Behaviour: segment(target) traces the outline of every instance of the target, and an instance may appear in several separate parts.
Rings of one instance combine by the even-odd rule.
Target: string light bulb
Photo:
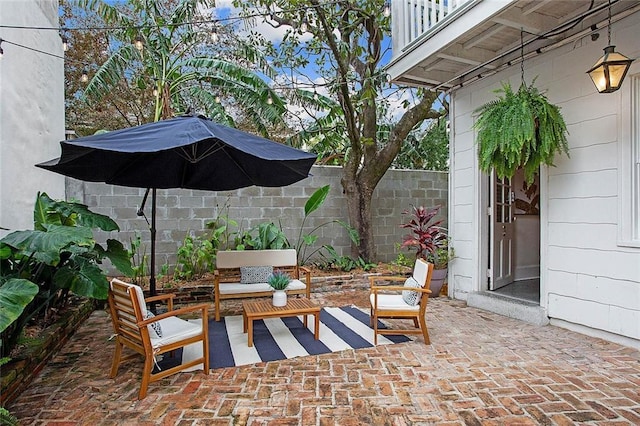
[[[219,104],[221,101],[221,99],[219,95],[216,95],[214,99],[215,103]]]
[[[153,96],[156,97],[157,97],[159,93],[157,88],[154,88],[153,91]]]
[[[273,104],[273,100],[270,94],[267,99],[267,103],[268,105],[272,105]]]
[[[144,47],[144,41],[141,35],[139,33],[134,40],[134,44],[135,48],[139,51],[142,51]]]
[[[62,47],[64,52],[67,52],[69,48],[69,45],[68,40],[66,36],[62,36]]]
[[[1,45],[3,41],[1,37],[0,39],[0,60],[3,57],[4,53],[4,52]]]
[[[84,68],[82,74],[80,78],[80,81],[84,83],[88,82],[89,78],[88,77],[88,72],[86,68]]]
[[[212,28],[210,34],[210,38],[213,43],[217,43],[219,40],[219,36],[217,32],[216,28]]]
[[[384,9],[383,8],[383,13],[384,17],[388,17],[391,15],[391,11],[390,6],[388,2],[385,2]]]

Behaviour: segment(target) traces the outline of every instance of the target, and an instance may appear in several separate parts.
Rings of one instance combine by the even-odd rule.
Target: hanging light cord
[[[607,26],[608,42],[608,46],[612,45],[611,44],[611,17],[612,19],[611,10],[611,0],[608,0],[608,22]]]

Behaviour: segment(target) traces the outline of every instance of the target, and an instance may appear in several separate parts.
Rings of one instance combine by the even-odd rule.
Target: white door
[[[514,235],[514,226],[513,222],[514,214],[513,208],[514,194],[510,179],[500,179],[494,176],[491,194],[492,203],[491,216],[492,231],[490,235],[491,247],[489,283],[489,289],[494,290],[504,286],[513,282],[514,275],[513,271]]]

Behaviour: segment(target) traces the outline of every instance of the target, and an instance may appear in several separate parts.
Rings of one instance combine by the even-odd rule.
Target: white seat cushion
[[[371,293],[370,298],[370,302],[372,306],[376,309],[381,310],[401,310],[405,311],[412,310],[419,311],[421,305],[411,306],[404,302],[403,298],[401,294],[378,294],[377,301],[378,302],[377,307],[374,305],[375,301],[375,295]]]
[[[223,294],[254,293],[272,291],[272,288],[266,283],[242,284],[240,283],[220,283],[220,293]],[[287,290],[301,290],[306,288],[305,284],[299,280],[294,279],[290,281]]]
[[[159,320],[162,328],[162,338],[157,338],[151,337],[151,343],[154,348],[181,340],[199,335],[202,331],[202,321],[194,322],[187,321],[176,317],[170,317]]]

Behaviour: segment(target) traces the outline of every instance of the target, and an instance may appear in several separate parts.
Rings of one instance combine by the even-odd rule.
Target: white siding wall
[[[621,145],[631,143],[621,129],[622,111],[629,111],[629,104],[622,104],[624,90],[631,90],[627,80],[621,90],[612,94],[598,94],[585,71],[601,56],[606,38],[593,42],[587,37],[578,42],[525,62],[525,78],[529,84],[535,76],[538,89],[546,89],[549,100],[560,106],[569,130],[570,158],[558,157],[556,166],[542,170],[541,229],[542,240],[541,267],[541,304],[551,318],[600,332],[612,333],[632,339],[640,339],[640,249],[619,245],[617,240],[620,195],[623,190],[619,184],[620,161],[628,160],[617,155]],[[450,226],[453,230],[453,244],[459,257],[452,265],[453,295],[464,300],[468,292],[487,288],[482,272],[486,269],[485,238],[487,234],[483,205],[487,203],[485,177],[478,173],[469,112],[496,96],[491,91],[501,86],[499,82],[508,78],[516,89],[520,81],[519,66],[507,72],[484,79],[456,91],[452,97],[454,143],[452,148],[451,199]],[[640,46],[637,35],[640,30],[640,13],[613,24],[612,38],[619,51],[632,58],[640,57]],[[630,74],[640,73],[640,63],[634,63]]]
[[[34,202],[38,191],[44,191],[54,198],[64,199],[64,177],[36,168],[34,164],[56,157],[60,152],[59,140],[64,139],[64,64],[62,59],[18,47],[5,42],[1,45],[5,55],[0,61],[0,227],[12,229],[33,229],[33,212]],[[37,27],[58,27],[58,0],[0,0],[0,24],[7,25]],[[57,31],[49,30],[13,29],[1,28],[0,37],[8,41],[60,56],[63,52],[60,38]],[[0,230],[0,237],[7,232]]]

